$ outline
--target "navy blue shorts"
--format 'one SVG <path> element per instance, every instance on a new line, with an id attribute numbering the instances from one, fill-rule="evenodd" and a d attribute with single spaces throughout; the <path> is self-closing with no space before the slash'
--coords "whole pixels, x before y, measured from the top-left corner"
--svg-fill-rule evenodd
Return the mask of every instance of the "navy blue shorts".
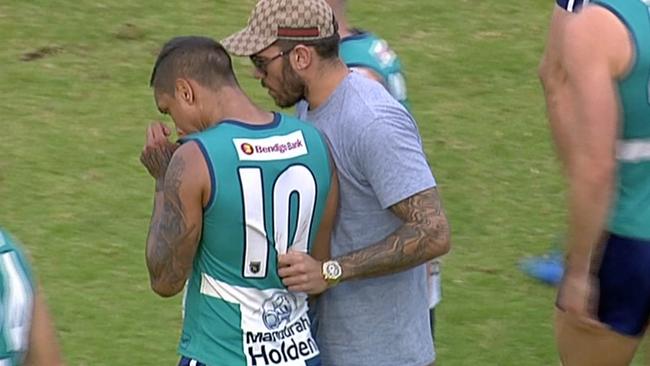
<path id="1" fill-rule="evenodd" d="M 589 0 L 556 0 L 557 5 L 566 10 L 570 12 L 576 12 L 580 10 L 580 8 L 589 3 Z"/>
<path id="2" fill-rule="evenodd" d="M 599 288 L 599 294 L 598 317 L 601 322 L 607 324 L 617 332 L 631 336 L 639 336 L 643 334 L 650 317 L 650 241 L 628 238 L 613 234 L 610 234 L 605 244 L 601 262 L 598 270 Z"/>

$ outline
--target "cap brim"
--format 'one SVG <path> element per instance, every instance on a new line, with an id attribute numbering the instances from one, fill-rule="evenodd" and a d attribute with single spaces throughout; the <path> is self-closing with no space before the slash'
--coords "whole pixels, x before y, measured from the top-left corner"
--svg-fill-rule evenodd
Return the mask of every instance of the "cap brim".
<path id="1" fill-rule="evenodd" d="M 271 45 L 276 39 L 274 36 L 266 37 L 254 34 L 248 27 L 222 40 L 221 42 L 225 49 L 231 54 L 237 56 L 250 56 L 260 52 Z"/>

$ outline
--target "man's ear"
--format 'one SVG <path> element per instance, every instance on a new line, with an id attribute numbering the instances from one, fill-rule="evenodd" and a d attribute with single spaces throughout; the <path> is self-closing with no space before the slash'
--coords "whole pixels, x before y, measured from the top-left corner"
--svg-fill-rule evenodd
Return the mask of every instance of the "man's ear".
<path id="1" fill-rule="evenodd" d="M 297 71 L 304 71 L 312 64 L 314 55 L 313 54 L 313 50 L 304 45 L 298 44 L 300 45 L 295 46 L 293 50 L 289 56 L 290 62 L 293 68 Z"/>
<path id="2" fill-rule="evenodd" d="M 191 84 L 188 80 L 184 79 L 177 79 L 175 82 L 175 97 L 181 101 L 187 104 L 191 105 L 195 103 L 195 97 L 194 90 Z"/>

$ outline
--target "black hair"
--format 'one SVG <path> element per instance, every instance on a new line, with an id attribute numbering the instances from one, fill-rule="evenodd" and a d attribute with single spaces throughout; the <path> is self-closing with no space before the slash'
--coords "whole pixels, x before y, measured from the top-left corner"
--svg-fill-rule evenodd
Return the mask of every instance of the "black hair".
<path id="1" fill-rule="evenodd" d="M 218 89 L 225 85 L 237 85 L 237 81 L 233 71 L 231 58 L 222 45 L 216 41 L 207 37 L 193 36 L 174 37 L 165 43 L 156 60 L 150 79 L 150 86 L 165 93 L 174 95 L 175 81 L 179 77 L 189 78 L 208 88 Z"/>

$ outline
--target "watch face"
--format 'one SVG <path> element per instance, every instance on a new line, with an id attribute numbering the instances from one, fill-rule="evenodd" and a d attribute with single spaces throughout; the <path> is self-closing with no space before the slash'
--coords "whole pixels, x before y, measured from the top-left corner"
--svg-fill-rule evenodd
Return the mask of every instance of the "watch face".
<path id="1" fill-rule="evenodd" d="M 335 262 L 331 262 L 326 264 L 326 272 L 329 278 L 336 279 L 341 275 L 341 269 L 339 264 Z"/>

